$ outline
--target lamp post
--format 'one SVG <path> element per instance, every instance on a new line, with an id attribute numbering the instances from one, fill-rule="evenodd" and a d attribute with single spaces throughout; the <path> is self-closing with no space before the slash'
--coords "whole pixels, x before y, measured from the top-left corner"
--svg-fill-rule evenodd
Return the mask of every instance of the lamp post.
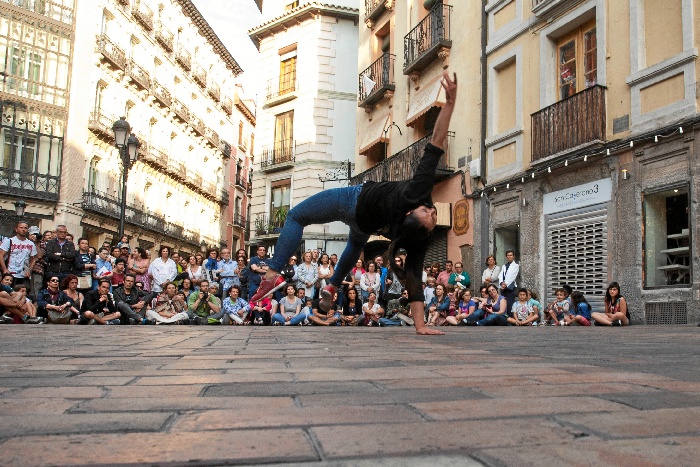
<path id="1" fill-rule="evenodd" d="M 19 199 L 13 203 L 15 207 L 15 213 L 18 219 L 21 219 L 24 215 L 26 207 L 26 203 L 23 199 Z"/>
<path id="2" fill-rule="evenodd" d="M 122 117 L 114 123 L 112 129 L 114 134 L 115 144 L 119 151 L 123 171 L 122 178 L 121 203 L 118 238 L 120 238 L 124 235 L 125 223 L 126 199 L 128 172 L 138 158 L 138 151 L 140 143 L 137 137 L 131 132 L 131 128 L 128 122 Z"/>

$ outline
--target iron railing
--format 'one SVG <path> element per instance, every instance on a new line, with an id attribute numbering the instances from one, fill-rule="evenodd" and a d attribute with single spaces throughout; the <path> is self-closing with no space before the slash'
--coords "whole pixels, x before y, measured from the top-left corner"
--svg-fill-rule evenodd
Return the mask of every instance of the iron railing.
<path id="1" fill-rule="evenodd" d="M 219 147 L 219 136 L 217 132 L 211 128 L 207 126 L 205 126 L 205 136 L 207 140 L 212 146 L 215 149 Z"/>
<path id="2" fill-rule="evenodd" d="M 37 170 L 32 171 L 10 168 L 12 167 L 0 167 L 0 194 L 7 195 L 20 196 L 29 198 L 53 201 L 58 201 L 59 197 L 60 182 L 61 176 L 44 173 Z"/>
<path id="3" fill-rule="evenodd" d="M 192 69 L 192 75 L 195 82 L 205 91 L 207 87 L 207 72 L 202 66 L 197 63 L 194 63 Z"/>
<path id="4" fill-rule="evenodd" d="M 201 119 L 196 115 L 191 113 L 190 118 L 190 123 L 195 132 L 200 136 L 204 137 L 205 135 L 205 125 L 202 119 Z"/>
<path id="5" fill-rule="evenodd" d="M 401 181 L 411 179 L 419 162 L 424 153 L 424 148 L 430 141 L 432 134 L 426 136 L 369 169 L 351 178 L 350 183 L 352 185 L 362 184 L 366 181 Z M 437 171 L 445 171 L 450 172 L 453 170 L 449 166 L 449 154 L 447 147 L 438 164 Z"/>
<path id="6" fill-rule="evenodd" d="M 23 8 L 32 12 L 63 23 L 66 24 L 72 24 L 74 16 L 73 13 L 73 2 L 64 2 L 45 0 L 2 0 L 2 2 L 10 4 L 17 7 Z"/>
<path id="7" fill-rule="evenodd" d="M 104 58 L 114 66 L 122 70 L 126 69 L 128 61 L 124 50 L 111 41 L 106 34 L 98 35 L 97 42 L 98 52 L 101 53 Z"/>
<path id="8" fill-rule="evenodd" d="M 169 52 L 173 52 L 174 48 L 174 35 L 166 28 L 164 24 L 158 21 L 155 28 L 155 38 L 157 42 L 162 46 L 165 51 Z"/>
<path id="9" fill-rule="evenodd" d="M 271 147 L 262 148 L 261 157 L 261 169 L 270 168 L 282 164 L 294 163 L 295 159 L 295 141 L 291 139 L 285 140 L 276 143 Z"/>
<path id="10" fill-rule="evenodd" d="M 219 199 L 220 203 L 224 205 L 228 205 L 229 203 L 229 194 L 227 189 L 223 187 L 220 187 L 217 193 L 217 198 Z"/>
<path id="11" fill-rule="evenodd" d="M 132 59 L 130 62 L 128 70 L 128 75 L 137 86 L 143 90 L 149 89 L 151 84 L 150 79 L 150 75 L 145 69 L 140 66 Z"/>
<path id="12" fill-rule="evenodd" d="M 134 0 L 134 4 L 132 7 L 132 16 L 148 31 L 153 30 L 153 12 L 143 1 L 139 0 Z"/>
<path id="13" fill-rule="evenodd" d="M 296 72 L 294 71 L 279 76 L 279 78 L 268 79 L 266 95 L 266 100 L 270 100 L 275 99 L 284 95 L 292 93 L 298 90 L 297 87 Z"/>
<path id="14" fill-rule="evenodd" d="M 168 157 L 164 150 L 154 146 L 150 146 L 148 153 L 144 154 L 143 161 L 148 162 L 153 164 L 159 168 L 167 170 L 168 164 Z"/>
<path id="15" fill-rule="evenodd" d="M 451 48 L 450 18 L 452 6 L 437 2 L 426 16 L 404 38 L 404 74 L 409 74 L 414 71 L 420 71 L 427 67 L 437 56 L 442 47 Z"/>
<path id="16" fill-rule="evenodd" d="M 221 139 L 219 142 L 219 149 L 222 153 L 222 155 L 226 158 L 230 158 L 232 149 L 230 144 L 225 140 Z"/>
<path id="17" fill-rule="evenodd" d="M 88 129 L 98 135 L 106 138 L 112 140 L 114 135 L 112 130 L 112 126 L 116 120 L 116 118 L 106 113 L 100 109 L 95 109 L 90 114 L 88 122 Z"/>
<path id="18" fill-rule="evenodd" d="M 175 115 L 184 123 L 188 123 L 190 116 L 188 108 L 180 101 L 176 98 L 172 98 L 172 104 L 171 108 Z"/>
<path id="19" fill-rule="evenodd" d="M 284 219 L 276 219 L 273 215 L 272 217 L 266 214 L 260 214 L 256 216 L 254 225 L 255 229 L 256 235 L 264 235 L 279 234 L 284 226 Z"/>
<path id="20" fill-rule="evenodd" d="M 230 116 L 232 114 L 233 108 L 233 103 L 232 99 L 226 96 L 222 100 L 221 104 L 222 108 L 226 114 Z"/>
<path id="21" fill-rule="evenodd" d="M 214 101 L 219 102 L 220 102 L 220 88 L 219 84 L 212 80 L 209 80 L 207 91 Z"/>
<path id="22" fill-rule="evenodd" d="M 170 107 L 172 104 L 172 97 L 168 89 L 166 88 L 156 80 L 154 79 L 152 83 L 152 91 L 153 95 L 157 102 L 166 107 Z"/>
<path id="23" fill-rule="evenodd" d="M 360 107 L 373 104 L 382 98 L 385 91 L 389 90 L 393 91 L 395 89 L 394 70 L 395 55 L 389 53 L 385 53 L 381 56 L 359 75 L 359 90 L 358 101 Z M 374 84 L 367 82 L 369 78 Z"/>
<path id="24" fill-rule="evenodd" d="M 239 214 L 234 214 L 234 217 L 233 222 L 235 226 L 243 228 L 246 224 L 245 219 L 245 217 Z"/>
<path id="25" fill-rule="evenodd" d="M 235 185 L 239 187 L 244 191 L 247 190 L 247 180 L 245 176 L 240 176 L 238 173 L 235 178 Z"/>
<path id="26" fill-rule="evenodd" d="M 386 10 L 386 6 L 387 0 L 365 0 L 365 17 L 366 21 L 373 21 L 380 17 L 382 13 Z"/>
<path id="27" fill-rule="evenodd" d="M 596 85 L 534 113 L 531 117 L 532 127 L 532 162 L 570 149 L 584 144 L 599 141 L 604 141 L 606 137 L 606 123 L 605 86 Z"/>
<path id="28" fill-rule="evenodd" d="M 191 54 L 186 50 L 182 44 L 178 44 L 177 50 L 175 55 L 175 59 L 180 66 L 186 71 L 191 71 Z"/>

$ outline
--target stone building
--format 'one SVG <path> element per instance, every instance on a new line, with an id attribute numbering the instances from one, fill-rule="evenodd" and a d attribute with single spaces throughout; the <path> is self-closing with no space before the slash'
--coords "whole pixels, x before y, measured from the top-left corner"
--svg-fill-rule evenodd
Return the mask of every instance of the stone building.
<path id="1" fill-rule="evenodd" d="M 540 292 L 547 301 L 553 298 L 554 289 L 565 282 L 584 292 L 595 309 L 601 310 L 604 290 L 611 281 L 618 281 L 630 307 L 633 322 L 677 324 L 700 320 L 699 250 L 697 241 L 699 148 L 695 141 L 700 129 L 698 74 L 698 20 L 699 0 L 570 1 L 560 0 L 506 0 L 486 2 L 485 11 L 487 39 L 482 53 L 487 84 L 485 130 L 482 170 L 483 197 L 478 198 L 476 224 L 483 227 L 476 237 L 480 248 L 479 263 L 488 252 L 494 252 L 502 265 L 506 249 L 515 249 L 521 263 L 521 283 Z"/>
<path id="2" fill-rule="evenodd" d="M 8 152 L 23 154 L 3 163 L 3 168 L 35 183 L 10 184 L 10 194 L 28 199 L 27 216 L 36 218 L 42 229 L 65 223 L 71 233 L 88 237 L 93 246 L 116 237 L 120 214 L 122 166 L 111 128 L 115 121 L 124 116 L 141 143 L 138 160 L 129 171 L 125 233 L 130 236 L 132 245 L 152 249 L 162 244 L 190 253 L 211 246 L 243 247 L 248 188 L 235 183 L 236 177 L 247 177 L 251 152 L 246 149 L 254 131 L 255 107 L 240 96 L 235 79 L 243 71 L 190 0 L 119 0 L 42 2 L 31 0 L 0 2 L 4 20 L 14 23 L 2 33 L 19 51 L 17 66 L 6 67 L 12 82 L 25 80 L 23 85 L 3 88 L 3 108 L 22 106 L 42 109 L 36 114 L 45 120 L 53 117 L 56 123 L 37 123 L 36 148 L 20 147 L 19 141 L 3 140 Z M 30 32 L 38 29 L 44 24 L 48 39 L 37 38 L 30 44 Z M 12 36 L 14 28 L 25 28 L 19 40 Z M 238 201 L 239 210 L 234 213 L 230 201 Z M 13 127 L 22 121 L 15 117 Z"/>
<path id="3" fill-rule="evenodd" d="M 348 66 L 357 62 L 357 33 L 358 19 L 357 0 L 322 2 L 270 0 L 256 0 L 263 15 L 263 23 L 249 31 L 249 36 L 260 52 L 259 72 L 264 86 L 257 122 L 256 152 L 251 217 L 251 245 L 274 246 L 288 210 L 310 196 L 324 189 L 347 184 L 348 167 L 354 152 L 356 88 L 354 75 L 348 72 Z M 340 254 L 346 243 L 348 229 L 343 223 L 335 223 L 309 226 L 304 233 L 301 250 L 314 249 Z"/>

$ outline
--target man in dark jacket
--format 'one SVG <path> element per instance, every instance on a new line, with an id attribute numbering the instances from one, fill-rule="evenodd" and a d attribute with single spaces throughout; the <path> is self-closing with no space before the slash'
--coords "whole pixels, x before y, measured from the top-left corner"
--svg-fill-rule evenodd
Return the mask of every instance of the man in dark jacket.
<path id="1" fill-rule="evenodd" d="M 81 310 L 80 324 L 91 324 L 92 320 L 95 324 L 119 324 L 119 319 L 121 315 L 117 310 L 115 302 L 112 295 L 109 291 L 111 286 L 110 280 L 104 278 L 99 280 L 98 288 L 85 294 Z"/>
<path id="2" fill-rule="evenodd" d="M 74 244 L 66 238 L 67 234 L 67 229 L 65 225 L 58 225 L 56 231 L 56 237 L 46 243 L 46 260 L 47 264 L 46 271 L 46 276 L 53 274 L 57 274 L 60 280 L 63 280 L 68 274 L 72 274 L 76 256 L 76 252 Z"/>
<path id="3" fill-rule="evenodd" d="M 155 298 L 155 294 L 148 293 L 135 287 L 136 277 L 132 274 L 126 274 L 124 278 L 124 283 L 122 287 L 115 288 L 113 294 L 117 309 L 124 317 L 121 324 L 129 324 L 132 320 L 134 324 L 142 324 L 144 319 L 148 304 Z"/>

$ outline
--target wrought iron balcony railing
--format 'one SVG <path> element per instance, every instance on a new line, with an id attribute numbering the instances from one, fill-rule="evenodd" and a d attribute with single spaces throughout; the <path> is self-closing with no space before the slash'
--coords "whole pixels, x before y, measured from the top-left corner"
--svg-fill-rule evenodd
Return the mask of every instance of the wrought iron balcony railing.
<path id="1" fill-rule="evenodd" d="M 220 94 L 220 88 L 219 84 L 212 80 L 209 80 L 208 86 L 207 87 L 207 91 L 214 101 L 219 102 L 220 102 L 221 99 Z"/>
<path id="2" fill-rule="evenodd" d="M 419 162 L 424 153 L 424 149 L 432 137 L 432 134 L 426 136 L 369 169 L 351 178 L 350 184 L 355 185 L 363 183 L 366 181 L 400 181 L 409 179 L 412 177 Z M 436 173 L 451 173 L 452 169 L 449 166 L 449 151 L 446 149 L 438 164 Z"/>
<path id="3" fill-rule="evenodd" d="M 176 117 L 180 119 L 182 123 L 187 123 L 190 118 L 189 110 L 182 102 L 175 98 L 172 98 L 172 104 L 171 109 L 174 113 Z"/>
<path id="4" fill-rule="evenodd" d="M 232 115 L 233 107 L 233 103 L 232 99 L 226 96 L 222 100 L 221 104 L 222 108 L 227 115 Z"/>
<path id="5" fill-rule="evenodd" d="M 234 225 L 241 228 L 245 227 L 246 224 L 245 217 L 239 214 L 234 214 L 234 218 L 233 221 Z"/>
<path id="6" fill-rule="evenodd" d="M 100 109 L 96 109 L 90 113 L 88 124 L 88 129 L 99 136 L 112 140 L 114 135 L 113 136 L 112 126 L 117 119 L 113 116 L 106 113 Z"/>
<path id="7" fill-rule="evenodd" d="M 73 2 L 67 2 L 40 0 L 1 0 L 2 2 L 31 11 L 36 14 L 42 15 L 65 24 L 72 24 L 74 16 L 73 11 Z"/>
<path id="8" fill-rule="evenodd" d="M 190 123 L 194 131 L 200 136 L 204 137 L 205 135 L 205 127 L 204 123 L 199 117 L 194 114 L 190 114 Z"/>
<path id="9" fill-rule="evenodd" d="M 161 46 L 165 51 L 171 53 L 174 49 L 174 35 L 166 28 L 164 24 L 158 21 L 155 28 L 155 39 Z"/>
<path id="10" fill-rule="evenodd" d="M 588 143 L 603 142 L 606 138 L 606 123 L 605 86 L 596 85 L 534 113 L 531 117 L 532 127 L 532 162 Z"/>
<path id="11" fill-rule="evenodd" d="M 168 157 L 164 150 L 155 146 L 151 145 L 148 152 L 144 155 L 142 160 L 153 165 L 162 170 L 167 170 L 168 164 Z"/>
<path id="12" fill-rule="evenodd" d="M 230 158 L 232 149 L 230 144 L 225 140 L 221 139 L 219 143 L 219 149 L 222 153 L 222 155 L 226 158 Z"/>
<path id="13" fill-rule="evenodd" d="M 276 219 L 273 215 L 272 217 L 266 214 L 261 215 L 257 215 L 255 221 L 255 229 L 256 235 L 278 235 L 281 231 L 284 225 L 284 219 Z"/>
<path id="14" fill-rule="evenodd" d="M 404 66 L 403 73 L 407 75 L 415 71 L 421 71 L 433 62 L 442 48 L 451 48 L 450 17 L 452 6 L 437 2 L 425 18 L 404 37 Z"/>
<path id="15" fill-rule="evenodd" d="M 271 101 L 286 95 L 290 95 L 289 97 L 293 97 L 291 94 L 297 91 L 296 71 L 285 74 L 279 76 L 281 77 L 268 80 L 266 95 L 266 101 Z"/>
<path id="16" fill-rule="evenodd" d="M 207 140 L 215 150 L 217 148 L 219 147 L 219 137 L 218 133 L 211 128 L 207 126 L 205 126 L 205 136 Z"/>
<path id="17" fill-rule="evenodd" d="M 378 19 L 387 8 L 387 4 L 392 9 L 395 0 L 365 0 L 365 21 L 369 27 L 374 21 Z"/>
<path id="18" fill-rule="evenodd" d="M 112 65 L 122 71 L 126 69 L 128 61 L 124 50 L 113 43 L 105 33 L 97 37 L 97 45 L 99 53 Z"/>
<path id="19" fill-rule="evenodd" d="M 541 17 L 545 15 L 560 7 L 563 7 L 567 4 L 572 4 L 576 3 L 576 0 L 532 0 L 532 11 L 537 17 Z"/>
<path id="20" fill-rule="evenodd" d="M 28 198 L 54 201 L 58 201 L 59 197 L 60 181 L 60 175 L 55 175 L 33 171 L 17 169 L 2 166 L 0 169 L 0 194 L 5 195 L 9 195 L 20 196 Z"/>
<path id="21" fill-rule="evenodd" d="M 261 170 L 269 170 L 277 168 L 283 168 L 293 164 L 295 160 L 295 141 L 290 139 L 278 142 L 271 147 L 262 148 L 261 157 Z"/>
<path id="22" fill-rule="evenodd" d="M 192 75 L 195 82 L 205 91 L 207 87 L 207 72 L 202 66 L 197 63 L 194 63 L 192 69 Z"/>
<path id="23" fill-rule="evenodd" d="M 247 181 L 246 177 L 240 176 L 237 174 L 235 178 L 235 185 L 245 191 L 247 190 Z"/>
<path id="24" fill-rule="evenodd" d="M 175 55 L 175 59 L 180 66 L 186 71 L 191 71 L 191 54 L 186 50 L 182 44 L 178 44 L 177 50 Z"/>
<path id="25" fill-rule="evenodd" d="M 359 85 L 358 101 L 360 107 L 371 105 L 380 100 L 384 95 L 385 91 L 394 91 L 395 87 L 394 74 L 394 69 L 395 55 L 387 53 L 385 53 L 360 74 L 358 79 Z"/>
<path id="26" fill-rule="evenodd" d="M 229 203 L 229 194 L 227 189 L 223 187 L 220 187 L 217 192 L 217 198 L 221 205 L 228 205 Z"/>
<path id="27" fill-rule="evenodd" d="M 132 59 L 130 62 L 128 70 L 128 74 L 134 84 L 138 87 L 143 90 L 149 89 L 151 85 L 150 78 L 150 74 L 143 68 L 139 65 Z"/>
<path id="28" fill-rule="evenodd" d="M 134 4 L 132 7 L 132 16 L 148 31 L 153 30 L 153 12 L 143 1 L 139 0 L 134 0 Z"/>
<path id="29" fill-rule="evenodd" d="M 167 88 L 166 88 L 155 79 L 152 82 L 152 86 L 151 90 L 154 97 L 157 102 L 164 107 L 170 107 L 172 104 L 172 98 L 171 94 Z"/>

